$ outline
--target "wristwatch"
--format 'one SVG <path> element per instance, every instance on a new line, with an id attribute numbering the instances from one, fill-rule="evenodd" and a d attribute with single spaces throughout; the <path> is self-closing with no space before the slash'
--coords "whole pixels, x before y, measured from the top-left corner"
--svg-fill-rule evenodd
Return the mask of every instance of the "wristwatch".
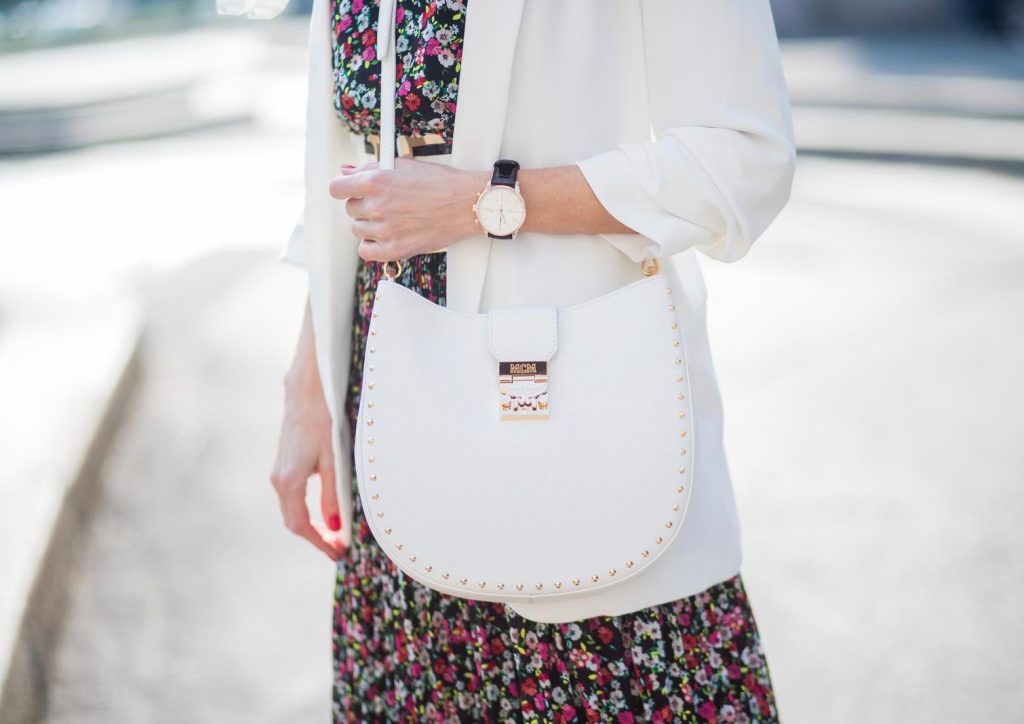
<path id="1" fill-rule="evenodd" d="M 510 159 L 500 159 L 495 162 L 492 178 L 478 196 L 473 208 L 477 221 L 490 238 L 513 239 L 525 221 L 526 211 L 525 201 L 519 190 L 517 176 L 520 166 L 518 162 Z"/>

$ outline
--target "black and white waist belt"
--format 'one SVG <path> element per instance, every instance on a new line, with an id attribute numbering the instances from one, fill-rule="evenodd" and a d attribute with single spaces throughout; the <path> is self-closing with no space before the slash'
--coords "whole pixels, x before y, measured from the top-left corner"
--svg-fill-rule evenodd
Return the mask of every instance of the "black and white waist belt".
<path id="1" fill-rule="evenodd" d="M 451 153 L 452 147 L 440 134 L 428 133 L 421 136 L 414 136 L 398 134 L 396 139 L 395 156 L 421 156 L 438 155 Z M 364 145 L 366 151 L 375 155 L 378 160 L 380 159 L 380 134 L 370 134 L 365 136 Z"/>

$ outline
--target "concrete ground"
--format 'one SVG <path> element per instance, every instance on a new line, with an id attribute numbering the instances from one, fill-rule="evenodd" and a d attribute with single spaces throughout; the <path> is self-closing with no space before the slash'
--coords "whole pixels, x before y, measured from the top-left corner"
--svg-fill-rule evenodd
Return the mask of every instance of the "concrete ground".
<path id="1" fill-rule="evenodd" d="M 706 263 L 712 343 L 726 407 L 726 434 L 744 533 L 744 575 L 763 635 L 783 718 L 788 724 L 1017 721 L 1024 704 L 1017 651 L 1024 639 L 1016 609 L 1024 544 L 1016 521 L 1023 454 L 1015 444 L 1021 433 L 1024 291 L 1024 180 L 1010 169 L 812 157 L 801 160 L 792 203 L 748 257 L 735 264 Z M 280 419 L 280 379 L 297 329 L 304 290 L 301 273 L 274 260 L 297 210 L 301 188 L 301 61 L 284 70 L 259 75 L 260 98 L 273 98 L 251 126 L 0 163 L 0 197 L 7 201 L 3 231 L 22 241 L 0 266 L 0 313 L 13 318 L 44 300 L 56 304 L 118 293 L 145 302 L 152 315 L 140 358 L 143 381 L 102 472 L 104 493 L 71 581 L 72 597 L 48 690 L 51 722 L 324 721 L 330 712 L 330 562 L 284 529 L 267 479 Z M 986 90 L 1017 81 L 1000 67 L 990 86 L 959 66 L 953 75 L 990 101 L 983 115 L 1019 123 L 1020 115 Z M 800 46 L 789 72 L 809 77 L 825 55 L 840 64 L 849 47 Z M 834 129 L 862 154 L 872 138 L 853 121 Z M 931 108 L 950 123 L 965 109 Z M 38 204 L 60 197 L 60 214 Z M 1000 150 L 994 137 L 985 166 Z"/>
<path id="2" fill-rule="evenodd" d="M 283 266 L 266 252 L 228 251 L 204 259 L 162 279 L 152 290 L 153 314 L 140 359 L 145 382 L 127 414 L 105 469 L 105 491 L 83 556 L 50 686 L 50 721 L 76 724 L 126 722 L 327 722 L 330 710 L 330 655 L 332 562 L 284 529 L 269 477 L 282 401 L 281 373 L 287 363 L 288 346 L 301 319 L 304 286 L 299 273 Z"/>

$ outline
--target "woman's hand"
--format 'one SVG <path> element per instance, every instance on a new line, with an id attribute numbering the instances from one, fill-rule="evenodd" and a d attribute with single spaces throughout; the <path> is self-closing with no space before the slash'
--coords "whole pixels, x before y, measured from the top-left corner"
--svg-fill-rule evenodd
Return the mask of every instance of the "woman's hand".
<path id="1" fill-rule="evenodd" d="M 346 211 L 354 220 L 352 231 L 360 240 L 357 252 L 364 260 L 382 262 L 408 258 L 415 255 L 440 250 L 465 237 L 483 231 L 476 223 L 472 208 L 477 196 L 490 178 L 490 172 L 460 170 L 448 165 L 419 160 L 408 157 L 397 157 L 394 170 L 380 169 L 376 160 L 357 167 L 343 166 L 341 175 L 330 181 L 330 195 L 337 199 L 346 199 Z"/>
<path id="2" fill-rule="evenodd" d="M 331 436 L 332 428 L 330 413 L 325 400 L 317 367 L 310 309 L 307 301 L 305 317 L 293 361 L 285 379 L 285 408 L 277 455 L 270 478 L 279 498 L 280 508 L 287 528 L 311 543 L 335 561 L 343 555 L 344 547 L 338 535 L 341 525 L 336 489 Z M 306 491 L 309 478 L 317 473 L 321 481 L 321 508 L 326 527 L 312 520 L 306 502 Z"/>

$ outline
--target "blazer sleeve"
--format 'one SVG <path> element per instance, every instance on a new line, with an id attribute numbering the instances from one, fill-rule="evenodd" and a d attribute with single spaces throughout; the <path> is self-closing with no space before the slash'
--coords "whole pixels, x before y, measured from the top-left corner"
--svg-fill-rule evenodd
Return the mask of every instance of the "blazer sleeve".
<path id="1" fill-rule="evenodd" d="M 788 202 L 795 166 L 795 148 L 788 94 L 769 0 L 640 0 L 650 115 L 654 141 L 617 143 L 617 147 L 576 162 L 598 199 L 610 214 L 638 233 L 601 235 L 637 263 L 645 257 L 667 257 L 693 247 L 712 258 L 728 262 L 740 259 Z"/>
<path id="2" fill-rule="evenodd" d="M 279 260 L 304 268 L 308 267 L 304 221 L 304 206 L 289 237 L 280 252 L 279 256 Z"/>

